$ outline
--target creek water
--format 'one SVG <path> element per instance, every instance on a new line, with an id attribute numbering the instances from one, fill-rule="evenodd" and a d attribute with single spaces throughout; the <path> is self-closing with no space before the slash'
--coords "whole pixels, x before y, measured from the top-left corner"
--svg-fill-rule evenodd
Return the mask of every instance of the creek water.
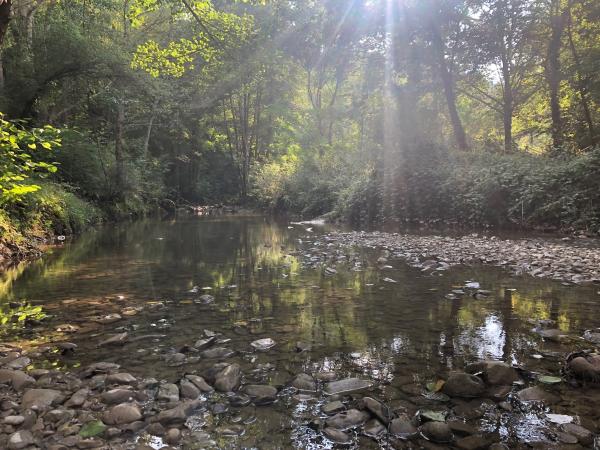
<path id="1" fill-rule="evenodd" d="M 381 269 L 379 249 L 348 249 L 348 260 L 361 261 L 362 271 L 343 260 L 337 261 L 335 274 L 305 265 L 303 257 L 315 236 L 327 231 L 326 227 L 295 225 L 264 217 L 216 216 L 165 221 L 149 220 L 101 227 L 49 251 L 43 259 L 14 268 L 0 275 L 0 307 L 4 318 L 20 307 L 24 314 L 45 314 L 50 317 L 26 326 L 10 321 L 2 327 L 2 340 L 30 348 L 58 341 L 71 341 L 79 346 L 73 354 L 47 352 L 36 360 L 37 367 L 74 369 L 98 361 L 111 361 L 137 376 L 177 381 L 184 373 L 201 372 L 216 363 L 185 352 L 209 329 L 230 340 L 221 345 L 237 352 L 227 360 L 241 364 L 247 382 L 273 384 L 283 392 L 297 373 L 335 372 L 338 378 L 357 377 L 372 380 L 377 386 L 372 394 L 393 408 L 412 414 L 422 409 L 442 410 L 451 414 L 452 404 L 433 402 L 425 396 L 427 382 L 445 378 L 451 370 L 461 370 L 469 363 L 486 359 L 503 360 L 532 374 L 559 375 L 564 355 L 575 349 L 591 347 L 579 338 L 585 330 L 600 327 L 598 287 L 569 287 L 552 281 L 512 276 L 498 268 L 479 266 L 453 268 L 431 276 L 392 258 Z M 245 424 L 245 435 L 234 439 L 216 436 L 219 448 L 329 448 L 333 445 L 308 424 L 319 415 L 324 396 L 302 402 L 290 394 L 271 406 L 231 408 L 224 414 L 204 414 L 197 428 L 209 430 L 232 422 Z M 513 446 L 556 442 L 557 426 L 547 419 L 547 413 L 568 414 L 589 428 L 596 428 L 600 417 L 598 389 L 561 384 L 546 387 L 562 397 L 558 405 L 505 411 L 485 402 L 470 401 L 473 410 L 481 411 L 467 419 L 477 430 L 494 432 Z M 532 331 L 538 321 L 550 320 L 570 338 L 566 343 L 547 341 Z M 444 295 L 472 280 L 492 293 L 483 299 L 467 295 L 448 301 Z M 355 435 L 356 448 L 401 448 L 402 444 Z M 98 346 L 108 335 L 125 331 L 135 339 L 120 347 Z M 268 352 L 255 353 L 249 343 L 260 338 L 273 338 L 277 345 Z M 181 350 L 190 360 L 173 368 L 169 356 Z M 94 318 L 118 312 L 123 318 L 113 323 L 98 323 Z M 201 300 L 203 294 L 214 296 L 214 301 Z M 526 379 L 526 386 L 536 383 Z"/>

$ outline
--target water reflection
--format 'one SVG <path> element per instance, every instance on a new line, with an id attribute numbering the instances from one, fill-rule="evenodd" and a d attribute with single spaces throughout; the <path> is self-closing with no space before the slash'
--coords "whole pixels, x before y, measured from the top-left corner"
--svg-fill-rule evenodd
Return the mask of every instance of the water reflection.
<path id="1" fill-rule="evenodd" d="M 205 329 L 216 330 L 232 340 L 226 345 L 239 352 L 236 358 L 249 370 L 259 363 L 271 363 L 276 367 L 261 380 L 284 385 L 297 372 L 335 371 L 347 375 L 359 374 L 407 391 L 409 385 L 443 377 L 448 371 L 481 359 L 499 359 L 547 371 L 556 370 L 556 364 L 531 359 L 533 353 L 567 350 L 559 344 L 544 341 L 531 331 L 535 320 L 553 320 L 562 331 L 576 337 L 585 329 L 600 326 L 600 318 L 594 314 L 596 294 L 592 288 L 569 288 L 547 281 L 511 277 L 499 269 L 478 267 L 452 270 L 442 276 L 430 276 L 394 260 L 391 269 L 379 270 L 376 262 L 379 251 L 354 249 L 335 259 L 338 274 L 328 275 L 323 270 L 304 267 L 303 262 L 315 234 L 298 225 L 289 230 L 288 224 L 261 217 L 210 217 L 166 222 L 144 221 L 107 227 L 87 233 L 28 266 L 23 265 L 0 275 L 0 306 L 6 312 L 10 302 L 28 302 L 54 317 L 26 332 L 10 330 L 9 339 L 26 339 L 33 344 L 63 340 L 75 341 L 80 347 L 74 356 L 48 355 L 48 364 L 75 366 L 102 359 L 117 362 L 133 372 L 174 380 L 190 366 L 172 368 L 164 363 L 164 356 L 195 342 Z M 134 337 L 160 332 L 167 336 L 163 339 L 143 339 L 127 344 L 120 350 L 96 346 L 110 333 L 127 330 Z M 493 294 L 480 300 L 467 296 L 447 301 L 445 294 L 465 284 L 465 280 L 476 280 Z M 275 350 L 251 360 L 249 342 L 268 336 L 279 342 Z M 123 320 L 108 324 L 99 323 L 92 318 L 113 313 L 124 315 Z M 203 293 L 214 295 L 215 301 L 208 304 L 197 303 Z M 299 353 L 295 350 L 300 341 L 313 347 L 310 352 Z M 212 364 L 211 360 L 193 363 L 193 370 Z M 80 331 L 64 334 L 67 325 Z M 387 276 L 399 282 L 394 284 L 382 281 Z"/>

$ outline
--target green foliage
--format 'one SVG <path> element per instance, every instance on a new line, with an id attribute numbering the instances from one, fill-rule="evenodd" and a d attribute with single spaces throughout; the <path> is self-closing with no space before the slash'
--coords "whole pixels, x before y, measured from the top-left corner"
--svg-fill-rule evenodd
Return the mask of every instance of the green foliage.
<path id="1" fill-rule="evenodd" d="M 45 161 L 37 155 L 41 152 L 51 152 L 53 148 L 60 146 L 59 131 L 51 126 L 40 128 L 26 129 L 21 122 L 5 120 L 4 115 L 0 112 L 0 207 L 19 202 L 28 194 L 35 192 L 41 188 L 38 184 L 31 183 L 31 177 L 43 178 L 49 174 L 56 172 L 57 168 L 54 164 Z"/>
<path id="2" fill-rule="evenodd" d="M 3 305 L 0 309 L 0 336 L 6 334 L 13 333 L 17 330 L 21 329 L 25 326 L 27 322 L 34 321 L 39 321 L 44 319 L 48 316 L 43 311 L 42 306 L 33 306 L 28 303 L 24 303 L 15 306 L 11 305 Z"/>

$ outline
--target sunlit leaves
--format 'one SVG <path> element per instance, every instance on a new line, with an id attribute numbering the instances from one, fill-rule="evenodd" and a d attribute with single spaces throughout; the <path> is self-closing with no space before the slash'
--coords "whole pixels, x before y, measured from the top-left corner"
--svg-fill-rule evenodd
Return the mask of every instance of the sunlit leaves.
<path id="1" fill-rule="evenodd" d="M 48 174 L 56 172 L 57 168 L 54 164 L 43 161 L 43 152 L 51 152 L 53 148 L 60 146 L 59 130 L 49 126 L 38 128 L 26 129 L 21 122 L 4 120 L 4 116 L 0 112 L 0 205 L 17 202 L 28 194 L 39 190 L 39 186 L 29 180 L 35 175 L 42 178 Z"/>
<path id="2" fill-rule="evenodd" d="M 170 7 L 169 13 L 174 20 L 189 23 L 183 29 L 193 29 L 193 34 L 168 41 L 164 44 L 160 44 L 157 40 L 149 40 L 137 48 L 132 61 L 132 68 L 144 70 L 154 77 L 165 75 L 175 77 L 181 77 L 186 71 L 195 68 L 194 62 L 210 63 L 227 51 L 236 48 L 251 35 L 253 27 L 253 18 L 248 15 L 239 15 L 229 12 L 217 10 L 210 0 L 183 1 L 163 0 L 136 0 L 132 6 L 130 12 L 130 18 L 134 26 L 141 26 L 148 15 L 155 13 L 162 7 Z M 265 2 L 248 0 L 241 3 L 261 4 Z"/>

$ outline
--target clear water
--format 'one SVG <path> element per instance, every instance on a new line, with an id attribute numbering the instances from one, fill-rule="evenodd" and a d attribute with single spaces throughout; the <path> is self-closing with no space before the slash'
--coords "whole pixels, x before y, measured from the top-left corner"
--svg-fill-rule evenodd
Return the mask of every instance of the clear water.
<path id="1" fill-rule="evenodd" d="M 390 260 L 391 269 L 378 269 L 379 249 L 348 249 L 346 259 L 334 262 L 338 274 L 328 276 L 322 268 L 306 268 L 302 255 L 310 253 L 313 239 L 326 229 L 291 224 L 264 217 L 218 216 L 161 221 L 152 220 L 109 226 L 89 232 L 51 251 L 41 260 L 14 268 L 0 275 L 0 305 L 4 317 L 20 302 L 26 302 L 52 316 L 36 327 L 4 326 L 1 339 L 29 348 L 63 340 L 78 344 L 76 354 L 64 356 L 54 352 L 46 353 L 40 365 L 72 368 L 98 361 L 114 361 L 136 375 L 176 381 L 185 373 L 200 372 L 215 363 L 206 359 L 171 368 L 165 361 L 168 355 L 194 343 L 206 329 L 215 331 L 232 340 L 224 345 L 238 352 L 231 360 L 241 364 L 248 382 L 270 383 L 283 388 L 298 372 L 336 371 L 339 377 L 357 376 L 378 381 L 374 395 L 397 409 L 413 413 L 420 409 L 449 408 L 430 403 L 420 395 L 428 381 L 445 377 L 449 371 L 481 359 L 504 360 L 533 372 L 560 375 L 562 356 L 573 349 L 591 346 L 578 339 L 586 329 L 600 327 L 598 287 L 566 287 L 551 281 L 511 276 L 500 269 L 488 267 L 455 268 L 438 276 L 427 275 L 399 261 Z M 319 410 L 319 401 L 299 402 L 288 396 L 272 406 L 246 409 L 207 420 L 208 430 L 239 414 L 257 417 L 241 438 L 219 441 L 219 447 L 300 448 L 328 448 L 331 444 L 305 425 Z M 493 408 L 471 422 L 482 430 L 495 431 L 514 445 L 553 439 L 554 427 L 544 419 L 544 410 L 503 413 Z M 594 428 L 600 415 L 597 406 L 598 392 L 594 387 L 574 388 L 564 384 L 553 388 L 564 400 L 551 411 L 578 416 L 575 420 Z M 533 330 L 535 321 L 549 319 L 573 339 L 565 343 L 544 342 Z M 477 299 L 467 296 L 452 301 L 443 296 L 470 279 L 493 292 L 489 298 Z M 140 339 L 120 347 L 97 347 L 110 334 L 128 330 L 130 337 L 165 335 Z M 249 344 L 255 339 L 272 337 L 278 345 L 267 353 L 253 353 Z M 140 310 L 112 324 L 98 324 L 92 318 L 113 313 L 134 312 L 132 307 Z M 388 444 L 357 436 L 358 448 L 382 448 Z M 195 304 L 204 292 L 215 296 L 212 304 Z M 299 341 L 311 345 L 312 351 L 299 353 L 294 349 Z M 363 262 L 364 271 L 351 270 L 354 258 Z M 65 334 L 65 324 L 79 331 Z M 382 281 L 387 277 L 397 280 L 396 284 Z"/>

